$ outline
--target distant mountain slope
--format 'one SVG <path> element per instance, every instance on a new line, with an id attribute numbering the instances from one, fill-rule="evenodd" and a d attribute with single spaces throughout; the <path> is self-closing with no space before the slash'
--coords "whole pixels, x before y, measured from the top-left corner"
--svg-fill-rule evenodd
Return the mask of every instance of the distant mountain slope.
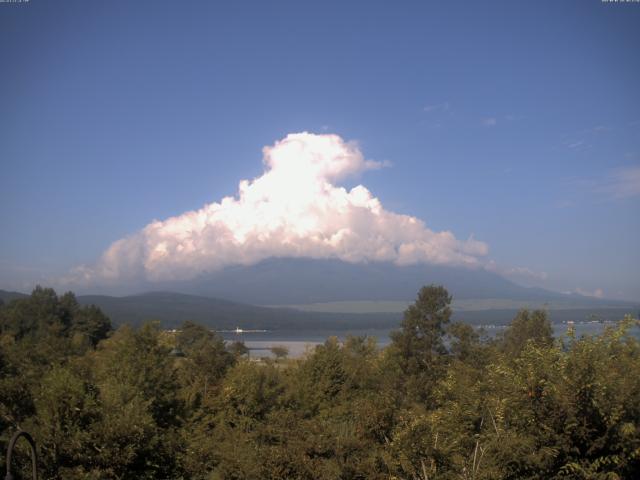
<path id="1" fill-rule="evenodd" d="M 411 303 L 422 286 L 433 283 L 445 286 L 454 297 L 454 319 L 477 323 L 505 323 L 511 320 L 520 307 L 549 309 L 552 321 L 585 320 L 594 315 L 602 319 L 620 318 L 626 313 L 637 314 L 640 303 L 611 301 L 520 286 L 494 273 L 484 270 L 422 265 L 399 266 L 389 263 L 353 264 L 335 260 L 289 259 L 270 259 L 251 266 L 235 266 L 218 272 L 204 274 L 194 280 L 175 282 L 137 284 L 135 288 L 139 291 L 144 288 L 155 292 L 128 296 L 78 295 L 80 303 L 97 305 L 117 324 L 138 324 L 151 319 L 160 320 L 165 327 L 174 327 L 188 319 L 217 329 L 248 328 L 283 329 L 326 329 L 396 327 L 402 317 L 403 304 Z M 0 291 L 0 299 L 7 301 L 25 296 L 21 293 Z M 117 285 L 130 292 L 133 286 Z M 286 308 L 297 304 L 298 309 Z M 266 305 L 280 305 L 267 309 Z"/>
<path id="2" fill-rule="evenodd" d="M 12 300 L 22 298 L 26 298 L 28 295 L 19 292 L 0 290 L 0 301 L 6 303 Z"/>
<path id="3" fill-rule="evenodd" d="M 184 320 L 191 320 L 215 329 L 254 328 L 273 330 L 337 330 L 383 328 L 397 328 L 403 315 L 397 312 L 377 313 L 333 313 L 300 311 L 292 309 L 260 307 L 217 299 L 167 292 L 152 292 L 144 294 L 122 297 L 96 295 L 78 296 L 79 303 L 97 305 L 110 317 L 115 324 L 127 324 L 137 325 L 149 320 L 159 320 L 165 328 L 178 327 Z M 550 319 L 556 323 L 570 320 L 583 321 L 591 319 L 593 315 L 602 320 L 614 320 L 622 318 L 625 313 L 635 313 L 628 308 L 582 308 L 550 311 Z M 477 311 L 454 311 L 453 319 L 474 324 L 504 324 L 510 322 L 517 313 L 517 309 L 496 309 Z"/>
<path id="4" fill-rule="evenodd" d="M 577 295 L 567 295 L 538 288 L 527 288 L 516 284 L 497 274 L 485 270 L 424 265 L 399 266 L 389 263 L 353 264 L 336 260 L 290 259 L 270 259 L 254 265 L 230 267 L 218 272 L 205 274 L 194 280 L 161 284 L 163 290 L 220 298 L 257 305 L 284 305 L 363 300 L 388 301 L 412 301 L 421 286 L 433 283 L 445 286 L 456 300 L 471 299 L 499 299 L 538 302 L 569 302 L 573 308 L 604 306 L 603 300 Z M 607 306 L 626 307 L 628 302 L 606 301 Z"/>
<path id="5" fill-rule="evenodd" d="M 397 312 L 363 313 L 335 313 L 304 311 L 285 308 L 268 308 L 205 297 L 169 292 L 152 292 L 143 294 L 120 297 L 101 295 L 82 295 L 77 297 L 81 304 L 94 304 L 101 308 L 110 318 L 115 325 L 128 324 L 137 325 L 150 320 L 159 320 L 164 328 L 175 328 L 187 319 L 215 329 L 233 329 L 238 326 L 246 329 L 255 328 L 273 330 L 352 330 L 378 328 L 398 328 L 403 313 Z M 611 308 L 586 307 L 588 308 L 570 308 L 550 311 L 550 319 L 556 323 L 570 320 L 583 321 L 595 318 L 606 320 L 614 320 L 622 318 L 626 313 L 638 313 L 638 308 L 623 307 Z M 504 324 L 510 322 L 517 312 L 516 308 L 474 310 L 454 310 L 453 319 L 474 324 Z M 15 299 L 26 298 L 24 293 L 0 291 L 0 298 L 8 302 Z"/>
<path id="6" fill-rule="evenodd" d="M 277 329 L 298 328 L 374 328 L 398 325 L 401 315 L 396 313 L 364 314 L 333 314 L 299 311 L 291 309 L 266 308 L 217 299 L 169 292 L 153 292 L 132 296 L 118 297 L 99 295 L 84 295 L 77 297 L 80 304 L 93 304 L 101 308 L 116 325 L 126 323 L 137 325 L 149 320 L 159 320 L 164 327 L 176 327 L 187 319 L 216 329 L 251 328 Z"/>

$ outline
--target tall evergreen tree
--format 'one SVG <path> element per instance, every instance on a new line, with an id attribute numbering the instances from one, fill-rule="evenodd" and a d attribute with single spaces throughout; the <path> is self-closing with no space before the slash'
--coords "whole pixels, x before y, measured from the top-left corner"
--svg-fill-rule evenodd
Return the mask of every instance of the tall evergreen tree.
<path id="1" fill-rule="evenodd" d="M 391 334 L 392 346 L 397 361 L 401 370 L 406 377 L 406 386 L 409 399 L 424 401 L 432 397 L 431 392 L 437 380 L 442 374 L 445 362 L 444 357 L 447 352 L 444 343 L 445 328 L 450 321 L 452 312 L 450 306 L 452 298 L 443 286 L 430 285 L 421 288 L 414 304 L 405 311 L 400 330 Z"/>

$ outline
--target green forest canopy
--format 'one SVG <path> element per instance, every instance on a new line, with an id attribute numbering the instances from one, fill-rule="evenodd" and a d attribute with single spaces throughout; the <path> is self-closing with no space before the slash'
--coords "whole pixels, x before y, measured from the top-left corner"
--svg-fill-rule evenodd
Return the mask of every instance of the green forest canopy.
<path id="1" fill-rule="evenodd" d="M 595 479 L 640 478 L 640 343 L 627 332 L 635 321 L 628 317 L 596 337 L 554 339 L 545 311 L 520 311 L 502 336 L 494 339 L 483 338 L 469 325 L 451 322 L 450 296 L 442 286 L 422 287 L 414 304 L 407 309 L 390 345 L 381 351 L 371 337 L 350 337 L 342 343 L 331 337 L 302 359 L 249 362 L 241 345 L 227 346 L 216 333 L 187 321 L 176 336 L 167 335 L 156 323 L 113 329 L 109 319 L 96 307 L 79 305 L 72 292 L 59 296 L 51 289 L 37 287 L 29 297 L 0 304 L 0 428 L 3 451 L 16 428 L 29 431 L 38 443 L 42 479 L 507 479 L 540 478 Z M 24 451 L 15 464 L 27 465 Z"/>

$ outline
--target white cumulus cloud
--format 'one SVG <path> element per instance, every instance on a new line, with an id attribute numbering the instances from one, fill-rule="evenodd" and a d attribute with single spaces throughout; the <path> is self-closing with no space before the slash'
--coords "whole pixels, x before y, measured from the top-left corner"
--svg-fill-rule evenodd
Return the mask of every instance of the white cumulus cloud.
<path id="1" fill-rule="evenodd" d="M 264 174 L 252 180 L 242 180 L 239 184 L 237 195 L 161 221 L 154 221 L 136 233 L 113 243 L 95 264 L 76 268 L 68 280 L 74 283 L 105 283 L 127 278 L 142 278 L 152 281 L 192 278 L 203 272 L 217 270 L 233 264 L 249 265 L 270 257 L 288 257 L 335 258 L 350 262 L 391 261 L 400 265 L 423 263 L 476 266 L 488 251 L 487 245 L 472 238 L 460 241 L 449 231 L 434 232 L 417 218 L 385 210 L 380 202 L 366 187 L 359 185 L 348 190 L 338 185 L 341 179 L 364 171 L 381 168 L 386 164 L 365 159 L 357 145 L 336 135 L 303 132 L 288 135 L 273 145 L 263 148 Z"/>

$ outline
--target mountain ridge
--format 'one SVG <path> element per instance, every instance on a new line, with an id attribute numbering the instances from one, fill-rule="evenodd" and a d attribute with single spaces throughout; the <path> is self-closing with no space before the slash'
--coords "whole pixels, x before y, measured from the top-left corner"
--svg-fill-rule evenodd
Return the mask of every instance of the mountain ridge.
<path id="1" fill-rule="evenodd" d="M 127 324 L 136 325 L 152 320 L 158 320 L 164 328 L 177 328 L 187 319 L 214 329 L 255 328 L 274 330 L 336 330 L 389 329 L 398 327 L 403 313 L 396 311 L 358 313 L 347 312 L 306 311 L 291 308 L 255 306 L 226 300 L 165 291 L 153 291 L 126 296 L 92 295 L 78 295 L 77 299 L 81 305 L 95 305 L 102 309 L 115 325 Z M 637 305 L 633 307 L 585 308 L 571 308 L 549 311 L 550 321 L 558 323 L 570 320 L 587 321 L 597 318 L 603 320 L 616 320 L 628 313 L 635 313 L 638 309 Z M 457 310 L 454 304 L 453 320 L 476 324 L 505 324 L 511 321 L 519 309 L 515 308 L 501 308 L 481 310 Z M 7 297 L 7 293 L 14 299 L 29 296 L 18 292 L 8 292 L 0 290 L 0 299 Z"/>
<path id="2" fill-rule="evenodd" d="M 230 267 L 217 272 L 203 274 L 192 280 L 162 283 L 148 286 L 165 290 L 231 300 L 256 305 L 287 305 L 366 300 L 387 301 L 398 300 L 409 301 L 414 299 L 417 291 L 424 285 L 433 284 L 444 285 L 456 300 L 497 298 L 526 301 L 573 301 L 587 307 L 600 306 L 605 302 L 609 305 L 627 306 L 636 302 L 629 302 L 596 298 L 550 291 L 539 287 L 523 287 L 487 269 L 425 265 L 398 266 L 388 262 L 349 263 L 334 259 L 326 260 L 283 258 L 274 258 L 252 265 Z"/>

